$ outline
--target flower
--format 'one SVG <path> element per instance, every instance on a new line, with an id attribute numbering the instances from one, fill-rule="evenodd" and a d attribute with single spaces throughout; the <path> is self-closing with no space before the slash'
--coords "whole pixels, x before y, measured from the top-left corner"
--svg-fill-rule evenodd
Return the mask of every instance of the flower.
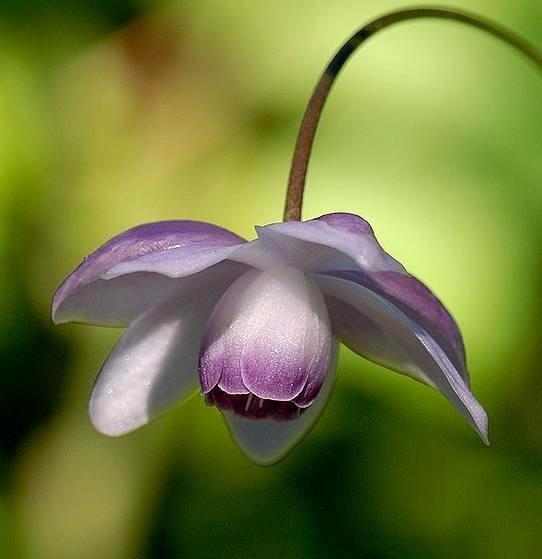
<path id="1" fill-rule="evenodd" d="M 241 449 L 258 464 L 269 464 L 281 458 L 304 436 L 320 415 L 333 387 L 339 340 L 365 358 L 412 377 L 441 391 L 487 443 L 487 415 L 470 391 L 462 337 L 454 320 L 430 290 L 380 247 L 370 225 L 359 216 L 337 212 L 304 222 L 290 221 L 256 228 L 257 239 L 249 242 L 218 226 L 194 221 L 167 221 L 138 226 L 115 237 L 87 257 L 56 291 L 51 308 L 54 323 L 78 322 L 106 326 L 128 327 L 103 366 L 90 395 L 89 413 L 96 430 L 114 437 L 134 430 L 193 393 L 199 385 L 207 403 L 220 409 Z"/>

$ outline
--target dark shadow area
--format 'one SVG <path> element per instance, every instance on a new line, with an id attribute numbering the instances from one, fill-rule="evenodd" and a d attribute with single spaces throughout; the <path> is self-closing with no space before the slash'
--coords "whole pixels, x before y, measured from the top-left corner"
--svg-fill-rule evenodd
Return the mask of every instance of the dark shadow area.
<path id="1" fill-rule="evenodd" d="M 142 2 L 135 0 L 55 0 L 46 2 L 39 0 L 27 0 L 23 2 L 16 0 L 2 0 L 1 5 L 1 19 L 12 24 L 22 21 L 26 23 L 40 19 L 47 15 L 49 19 L 53 13 L 63 16 L 73 15 L 80 19 L 83 13 L 94 19 L 100 20 L 106 24 L 109 30 L 113 30 L 144 14 L 145 10 Z"/>
<path id="2" fill-rule="evenodd" d="M 60 397 L 65 380 L 71 353 L 68 342 L 64 339 L 60 330 L 54 328 L 52 323 L 46 323 L 33 306 L 26 289 L 21 260 L 26 252 L 21 250 L 30 235 L 21 230 L 27 222 L 14 210 L 10 229 L 13 241 L 2 258 L 6 264 L 2 267 L 8 272 L 4 279 L 8 282 L 9 300 L 5 299 L 3 305 L 8 312 L 3 313 L 3 321 L 0 325 L 0 406 L 2 412 L 2 420 L 0 424 L 0 448 L 4 456 L 11 456 L 34 428 L 48 421 L 61 401 Z"/>

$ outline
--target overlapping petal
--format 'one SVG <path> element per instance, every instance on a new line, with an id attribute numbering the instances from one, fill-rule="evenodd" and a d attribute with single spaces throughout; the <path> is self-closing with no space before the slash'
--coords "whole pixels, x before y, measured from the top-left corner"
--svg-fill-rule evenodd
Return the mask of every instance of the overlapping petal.
<path id="1" fill-rule="evenodd" d="M 393 272 L 370 272 L 346 271 L 333 273 L 334 276 L 344 278 L 364 286 L 385 298 L 396 306 L 420 326 L 439 344 L 460 374 L 467 385 L 471 385 L 466 364 L 465 351 L 461 333 L 454 319 L 438 298 L 419 280 L 411 275 Z"/>
<path id="2" fill-rule="evenodd" d="M 303 222 L 292 221 L 277 223 L 257 228 L 259 240 L 269 250 L 280 254 L 285 263 L 307 271 L 318 272 L 332 270 L 394 271 L 401 273 L 405 272 L 403 266 L 384 251 L 378 242 L 370 225 L 359 216 L 343 213 L 326 214 L 316 219 Z"/>
<path id="3" fill-rule="evenodd" d="M 386 297 L 359 283 L 340 278 L 319 275 L 317 281 L 324 293 L 335 334 L 347 345 L 359 354 L 387 367 L 409 375 L 439 389 L 466 418 L 480 435 L 483 440 L 487 443 L 487 415 L 471 393 L 467 385 L 450 358 L 436 340 L 418 323 L 411 318 L 400 308 Z"/>
<path id="4" fill-rule="evenodd" d="M 125 434 L 145 424 L 151 419 L 172 405 L 179 404 L 196 389 L 198 382 L 197 365 L 200 341 L 206 321 L 214 305 L 229 284 L 221 274 L 208 275 L 204 286 L 192 282 L 189 288 L 154 306 L 133 322 L 121 338 L 103 366 L 94 386 L 89 403 L 89 411 L 92 422 L 98 431 L 111 436 Z"/>
<path id="5" fill-rule="evenodd" d="M 139 226 L 113 238 L 89 256 L 59 287 L 53 301 L 53 320 L 58 323 L 72 321 L 129 327 L 105 363 L 94 387 L 89 404 L 91 418 L 98 431 L 114 436 L 130 432 L 190 394 L 197 384 L 197 367 L 206 401 L 221 408 L 234 437 L 242 449 L 257 463 L 270 464 L 281 458 L 306 434 L 324 408 L 333 384 L 337 344 L 334 335 L 362 356 L 438 388 L 466 418 L 487 443 L 487 414 L 471 394 L 461 334 L 452 317 L 431 291 L 381 248 L 368 222 L 353 214 L 335 213 L 305 222 L 284 222 L 257 228 L 258 238 L 249 243 L 232 233 L 214 225 L 191 221 L 170 221 Z"/>
<path id="6" fill-rule="evenodd" d="M 333 213 L 305 222 L 290 222 L 274 224 L 257 229 L 261 246 L 259 253 L 270 252 L 276 260 L 279 256 L 286 263 L 298 266 L 306 270 L 324 272 L 351 280 L 366 286 L 391 301 L 429 333 L 446 353 L 467 384 L 469 380 L 465 360 L 465 353 L 461 335 L 454 320 L 442 304 L 423 283 L 407 273 L 403 266 L 386 253 L 378 244 L 371 226 L 359 216 L 346 213 Z"/>
<path id="7" fill-rule="evenodd" d="M 324 375 L 325 381 L 312 405 L 296 418 L 285 421 L 277 421 L 272 419 L 254 420 L 245 418 L 231 412 L 224 412 L 223 414 L 232 435 L 234 439 L 245 454 L 256 463 L 262 465 L 271 465 L 277 462 L 285 456 L 304 438 L 320 417 L 331 395 L 336 375 L 336 360 L 338 352 L 338 343 L 334 340 L 332 345 L 330 362 Z"/>
<path id="8" fill-rule="evenodd" d="M 222 262 L 239 246 L 246 242 L 237 235 L 214 225 L 193 221 L 165 221 L 138 226 L 115 237 L 93 252 L 58 288 L 53 299 L 52 308 L 53 320 L 57 323 L 74 321 L 111 326 L 125 326 L 147 309 L 168 297 L 179 287 L 178 278 L 191 276 Z M 236 265 L 229 263 L 223 267 L 228 275 Z M 239 266 L 240 273 L 244 268 Z"/>
<path id="9" fill-rule="evenodd" d="M 210 317 L 204 336 L 200 361 L 200 375 L 203 391 L 208 394 L 216 385 L 229 394 L 252 394 L 259 398 L 280 401 L 291 401 L 299 398 L 303 406 L 310 405 L 321 385 L 330 360 L 331 334 L 328 315 L 322 295 L 314 283 L 296 268 L 286 267 L 260 271 L 253 270 L 245 273 L 226 291 Z"/>

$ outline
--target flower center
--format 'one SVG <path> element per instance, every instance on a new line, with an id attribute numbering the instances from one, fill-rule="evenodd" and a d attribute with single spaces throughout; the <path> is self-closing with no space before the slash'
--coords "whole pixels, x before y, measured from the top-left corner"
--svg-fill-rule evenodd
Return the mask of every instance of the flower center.
<path id="1" fill-rule="evenodd" d="M 235 413 L 237 415 L 256 420 L 269 419 L 284 421 L 295 419 L 301 415 L 307 408 L 298 407 L 294 402 L 283 402 L 259 398 L 250 393 L 246 394 L 232 395 L 225 392 L 216 386 L 211 392 L 205 394 L 205 403 L 210 406 L 215 406 L 223 411 Z"/>

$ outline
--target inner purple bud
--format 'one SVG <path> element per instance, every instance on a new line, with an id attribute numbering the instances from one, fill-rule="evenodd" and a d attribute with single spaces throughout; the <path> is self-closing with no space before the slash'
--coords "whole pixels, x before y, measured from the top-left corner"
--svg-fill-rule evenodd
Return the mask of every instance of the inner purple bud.
<path id="1" fill-rule="evenodd" d="M 231 285 L 218 302 L 207 323 L 200 353 L 199 370 L 201 387 L 208 404 L 249 418 L 285 420 L 295 419 L 313 402 L 321 387 L 330 363 L 332 339 L 328 314 L 323 297 L 316 284 L 297 268 L 283 267 L 260 271 L 253 270 L 244 274 Z"/>
<path id="2" fill-rule="evenodd" d="M 300 407 L 293 402 L 282 402 L 274 400 L 266 400 L 255 397 L 252 393 L 248 394 L 229 394 L 225 392 L 218 387 L 216 387 L 205 395 L 205 402 L 211 406 L 215 406 L 223 411 L 228 411 L 244 417 L 256 420 L 273 419 L 278 421 L 295 419 L 301 415 L 307 408 Z"/>

